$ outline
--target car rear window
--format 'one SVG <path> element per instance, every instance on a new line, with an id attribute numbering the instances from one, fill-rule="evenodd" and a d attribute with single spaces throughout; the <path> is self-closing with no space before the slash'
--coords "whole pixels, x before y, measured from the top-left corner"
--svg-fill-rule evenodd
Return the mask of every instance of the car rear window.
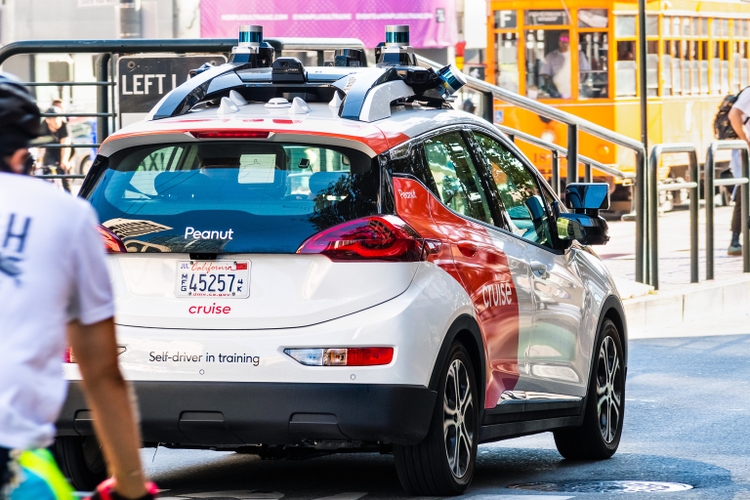
<path id="1" fill-rule="evenodd" d="M 102 224 L 122 239 L 128 252 L 253 253 L 294 253 L 305 240 L 316 233 L 341 223 L 378 213 L 379 168 L 376 160 L 359 151 L 343 148 L 302 144 L 219 142 L 140 146 L 118 152 L 107 159 L 107 169 L 100 169 L 92 190 L 84 195 L 96 209 Z"/>

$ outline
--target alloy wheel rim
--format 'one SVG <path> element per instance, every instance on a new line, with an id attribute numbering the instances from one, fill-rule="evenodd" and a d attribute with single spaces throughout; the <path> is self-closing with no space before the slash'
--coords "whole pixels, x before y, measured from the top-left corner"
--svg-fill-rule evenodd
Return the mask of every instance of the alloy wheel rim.
<path id="1" fill-rule="evenodd" d="M 605 443 L 610 444 L 616 439 L 621 422 L 622 408 L 622 369 L 616 344 L 611 336 L 606 336 L 600 347 L 597 365 L 597 413 L 600 431 Z"/>
<path id="2" fill-rule="evenodd" d="M 446 455 L 449 467 L 453 476 L 458 479 L 465 477 L 470 465 L 474 440 L 475 417 L 474 404 L 471 387 L 471 381 L 465 365 L 458 359 L 454 359 L 449 367 L 445 382 L 443 407 L 444 419 L 444 439 Z"/>

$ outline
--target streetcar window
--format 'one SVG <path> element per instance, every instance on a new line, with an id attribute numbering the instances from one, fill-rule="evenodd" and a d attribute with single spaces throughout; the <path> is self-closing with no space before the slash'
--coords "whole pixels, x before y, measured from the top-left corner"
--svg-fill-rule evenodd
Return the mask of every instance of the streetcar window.
<path id="1" fill-rule="evenodd" d="M 578 12 L 578 26 L 581 28 L 608 28 L 608 14 L 607 9 L 580 9 Z"/>
<path id="2" fill-rule="evenodd" d="M 527 93 L 529 97 L 558 98 L 566 99 L 572 97 L 571 80 L 572 66 L 571 55 L 571 41 L 569 31 L 552 29 L 544 30 L 526 30 L 526 55 Z M 579 52 L 579 70 L 586 73 L 592 69 L 585 55 Z"/>
<path id="3" fill-rule="evenodd" d="M 615 33 L 616 37 L 632 37 L 636 36 L 636 21 L 634 15 L 618 15 L 615 19 Z"/>
<path id="4" fill-rule="evenodd" d="M 671 36 L 671 18 L 666 16 L 662 18 L 662 34 L 666 37 Z"/>
<path id="5" fill-rule="evenodd" d="M 608 34 L 604 32 L 579 33 L 579 95 L 581 99 L 592 98 L 605 98 L 609 96 L 608 87 Z"/>
<path id="6" fill-rule="evenodd" d="M 665 40 L 663 44 L 664 46 L 664 51 L 662 56 L 663 76 L 664 80 L 663 85 L 664 91 L 664 95 L 672 95 L 672 67 L 671 44 L 670 42 Z"/>
<path id="7" fill-rule="evenodd" d="M 646 36 L 658 36 L 658 16 L 654 15 L 647 15 L 646 20 Z"/>
<path id="8" fill-rule="evenodd" d="M 637 66 L 635 60 L 635 41 L 617 41 L 617 60 L 615 64 L 616 88 L 616 97 L 631 97 L 636 95 Z"/>
<path id="9" fill-rule="evenodd" d="M 736 37 L 740 37 L 744 36 L 744 32 L 743 28 L 744 26 L 745 20 L 735 19 L 734 22 L 734 36 Z"/>
<path id="10" fill-rule="evenodd" d="M 647 41 L 647 96 L 657 96 L 659 83 L 658 72 L 658 41 Z"/>
<path id="11" fill-rule="evenodd" d="M 691 84 L 692 94 L 695 95 L 699 94 L 701 90 L 700 87 L 700 66 L 697 53 L 697 42 L 692 40 L 688 41 L 688 45 L 690 61 L 690 66 L 692 69 L 692 80 Z"/>
<path id="12" fill-rule="evenodd" d="M 725 37 L 729 36 L 728 19 L 713 19 L 713 37 Z"/>
<path id="13" fill-rule="evenodd" d="M 732 79 L 731 84 L 730 92 L 734 93 L 739 90 L 741 70 L 740 53 L 740 42 L 733 42 L 732 46 L 734 66 Z M 737 22 L 735 22 L 735 36 L 736 34 L 737 26 Z"/>
<path id="14" fill-rule="evenodd" d="M 496 79 L 497 85 L 507 90 L 517 93 L 519 89 L 518 46 L 517 33 L 495 33 L 495 45 L 497 49 Z"/>

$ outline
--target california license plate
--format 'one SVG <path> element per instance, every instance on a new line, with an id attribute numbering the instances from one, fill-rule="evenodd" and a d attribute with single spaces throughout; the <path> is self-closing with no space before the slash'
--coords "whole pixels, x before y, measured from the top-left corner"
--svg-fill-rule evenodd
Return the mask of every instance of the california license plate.
<path id="1" fill-rule="evenodd" d="M 179 261 L 176 288 L 176 297 L 240 298 L 247 298 L 249 294 L 249 283 L 250 261 Z"/>

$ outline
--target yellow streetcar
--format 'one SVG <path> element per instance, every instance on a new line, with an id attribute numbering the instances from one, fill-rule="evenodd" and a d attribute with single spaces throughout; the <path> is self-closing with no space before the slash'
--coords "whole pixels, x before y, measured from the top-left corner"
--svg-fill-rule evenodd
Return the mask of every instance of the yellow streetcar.
<path id="1" fill-rule="evenodd" d="M 640 123 L 637 32 L 637 1 L 616 2 L 600 0 L 491 0 L 488 29 L 487 80 L 504 88 L 541 101 L 636 139 L 640 139 Z M 672 142 L 692 142 L 703 152 L 713 139 L 713 119 L 724 96 L 750 85 L 750 65 L 748 59 L 750 3 L 735 0 L 719 1 L 664 0 L 647 3 L 646 21 L 647 37 L 647 62 L 648 130 L 649 144 Z M 512 127 L 564 146 L 567 142 L 566 127 L 496 100 L 494 111 L 496 123 Z M 635 171 L 632 152 L 581 133 L 580 153 L 626 171 Z M 667 157 L 660 170 L 661 180 L 686 177 L 686 158 Z M 619 184 L 619 179 L 602 179 L 612 183 L 614 208 L 627 210 L 630 190 Z M 521 145 L 527 154 L 549 178 L 549 153 L 529 145 Z"/>

